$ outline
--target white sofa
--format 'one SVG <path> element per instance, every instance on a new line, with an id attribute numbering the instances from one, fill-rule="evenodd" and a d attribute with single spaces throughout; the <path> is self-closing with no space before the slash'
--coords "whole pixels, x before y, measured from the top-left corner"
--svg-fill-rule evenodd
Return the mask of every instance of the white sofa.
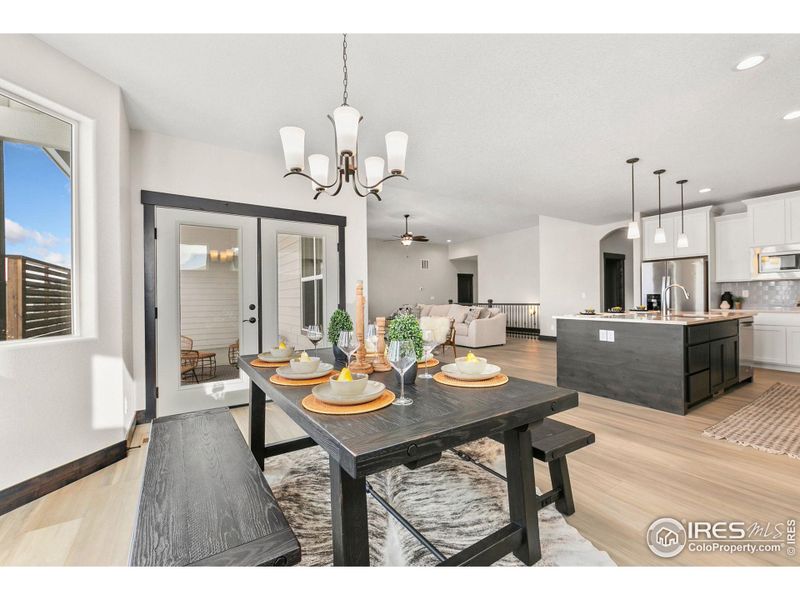
<path id="1" fill-rule="evenodd" d="M 421 317 L 429 316 L 434 317 L 449 317 L 454 319 L 455 327 L 455 343 L 459 346 L 474 348 L 501 345 L 506 344 L 506 317 L 499 309 L 482 307 L 484 316 L 473 320 L 469 323 L 465 323 L 471 307 L 454 304 L 446 304 L 442 305 L 419 305 Z"/>

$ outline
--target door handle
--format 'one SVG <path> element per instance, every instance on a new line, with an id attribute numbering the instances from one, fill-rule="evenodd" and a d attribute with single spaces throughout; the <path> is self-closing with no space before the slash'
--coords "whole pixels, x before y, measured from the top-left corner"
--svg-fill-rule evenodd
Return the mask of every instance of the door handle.
<path id="1" fill-rule="evenodd" d="M 241 322 L 243 322 L 256 323 L 257 319 L 255 317 L 251 317 L 248 319 L 246 319 Z"/>

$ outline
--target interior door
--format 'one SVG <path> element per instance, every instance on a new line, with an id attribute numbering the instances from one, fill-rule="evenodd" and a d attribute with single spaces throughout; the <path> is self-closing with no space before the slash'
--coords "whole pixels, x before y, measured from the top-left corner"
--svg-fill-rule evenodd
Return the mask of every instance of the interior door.
<path id="1" fill-rule="evenodd" d="M 473 274 L 469 274 L 457 273 L 457 303 L 463 305 L 469 305 L 473 303 Z"/>
<path id="2" fill-rule="evenodd" d="M 338 227 L 307 223 L 261 219 L 262 284 L 262 306 L 261 313 L 264 351 L 282 339 L 295 348 L 310 349 L 314 347 L 303 334 L 308 325 L 319 325 L 323 332 L 323 339 L 317 347 L 330 347 L 327 337 L 327 327 L 331 314 L 339 305 L 339 270 Z"/>
<path id="3" fill-rule="evenodd" d="M 257 222 L 256 218 L 176 209 L 156 208 L 157 246 L 156 300 L 157 304 L 157 389 L 156 412 L 158 416 L 247 403 L 248 381 L 236 366 L 237 355 L 257 352 L 258 343 L 257 270 Z"/>

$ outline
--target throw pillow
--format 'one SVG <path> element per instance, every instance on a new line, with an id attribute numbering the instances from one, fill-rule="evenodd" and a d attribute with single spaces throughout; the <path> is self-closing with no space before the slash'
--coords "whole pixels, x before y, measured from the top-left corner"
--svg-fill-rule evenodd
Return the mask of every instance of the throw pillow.
<path id="1" fill-rule="evenodd" d="M 454 304 L 450 306 L 447 316 L 454 319 L 454 324 L 459 324 L 464 322 L 468 313 L 468 308 L 457 304 Z"/>
<path id="2" fill-rule="evenodd" d="M 482 309 L 479 307 L 473 307 L 475 308 L 470 308 L 466 317 L 464 323 L 468 325 L 474 320 L 481 318 Z"/>

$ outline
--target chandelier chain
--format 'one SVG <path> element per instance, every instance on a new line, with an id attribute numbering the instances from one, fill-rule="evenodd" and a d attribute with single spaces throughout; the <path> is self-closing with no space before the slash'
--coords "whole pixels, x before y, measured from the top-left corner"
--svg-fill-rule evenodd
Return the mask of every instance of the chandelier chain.
<path id="1" fill-rule="evenodd" d="M 343 106 L 348 106 L 348 92 L 347 88 L 348 84 L 347 52 L 347 35 L 346 32 L 343 36 L 343 50 L 342 54 L 343 60 Z"/>

